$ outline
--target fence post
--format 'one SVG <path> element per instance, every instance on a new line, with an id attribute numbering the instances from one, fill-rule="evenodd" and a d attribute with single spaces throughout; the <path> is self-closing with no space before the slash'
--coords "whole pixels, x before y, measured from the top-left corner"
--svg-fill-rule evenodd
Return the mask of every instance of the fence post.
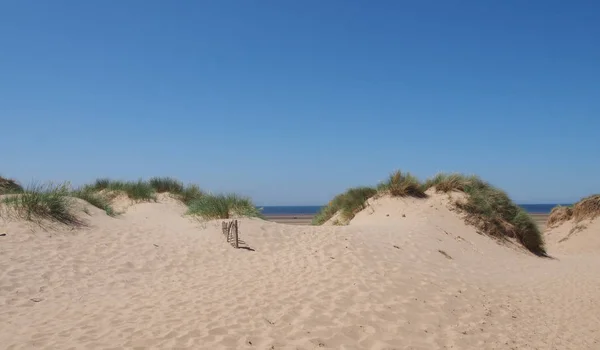
<path id="1" fill-rule="evenodd" d="M 234 246 L 237 250 L 239 248 L 239 244 L 238 229 L 238 222 L 236 219 L 234 222 L 234 237 L 235 241 Z"/>

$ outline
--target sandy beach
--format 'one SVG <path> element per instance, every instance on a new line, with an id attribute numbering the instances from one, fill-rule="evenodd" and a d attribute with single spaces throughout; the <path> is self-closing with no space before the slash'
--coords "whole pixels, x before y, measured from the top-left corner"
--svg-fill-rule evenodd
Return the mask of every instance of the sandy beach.
<path id="1" fill-rule="evenodd" d="M 255 219 L 240 219 L 241 249 L 233 249 L 221 235 L 220 220 L 201 223 L 183 215 L 186 207 L 176 201 L 164 199 L 158 202 L 130 205 L 125 213 L 115 218 L 81 202 L 88 228 L 42 230 L 26 222 L 3 219 L 0 226 L 0 275 L 0 343 L 4 349 L 381 349 L 598 349 L 600 339 L 598 253 L 573 237 L 567 251 L 550 239 L 548 250 L 555 259 L 540 258 L 512 244 L 503 244 L 478 233 L 437 197 L 421 201 L 419 205 L 401 199 L 393 204 L 382 202 L 358 214 L 348 226 L 310 226 L 282 224 Z"/>
<path id="2" fill-rule="evenodd" d="M 600 162 L 596 161 L 600 147 L 600 1 L 388 1 L 337 1 L 0 1 L 1 64 L 0 79 L 0 350 L 600 350 Z"/>

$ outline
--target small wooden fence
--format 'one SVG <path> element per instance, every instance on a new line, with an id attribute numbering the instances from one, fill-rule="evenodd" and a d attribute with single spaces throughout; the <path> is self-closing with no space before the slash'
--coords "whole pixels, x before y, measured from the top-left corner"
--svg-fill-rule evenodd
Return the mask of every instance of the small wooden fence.
<path id="1" fill-rule="evenodd" d="M 239 248 L 238 221 L 236 220 L 232 220 L 234 221 L 227 222 L 223 221 L 222 224 L 222 232 L 225 237 L 226 235 L 227 242 L 232 244 L 233 247 L 237 249 Z"/>

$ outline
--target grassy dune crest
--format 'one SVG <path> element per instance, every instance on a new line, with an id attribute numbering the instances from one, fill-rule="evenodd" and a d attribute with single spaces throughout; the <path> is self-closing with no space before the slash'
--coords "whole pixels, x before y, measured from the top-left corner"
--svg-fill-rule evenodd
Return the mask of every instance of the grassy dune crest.
<path id="1" fill-rule="evenodd" d="M 348 189 L 347 191 L 333 198 L 327 206 L 323 207 L 319 213 L 313 219 L 313 225 L 321 225 L 326 222 L 339 212 L 343 221 L 349 221 L 359 212 L 365 208 L 367 200 L 377 195 L 388 194 L 395 197 L 403 197 L 407 196 L 425 199 L 426 195 L 418 179 L 409 173 L 403 173 L 399 170 L 391 174 L 386 181 L 379 184 L 376 188 L 370 187 L 357 187 Z"/>
<path id="2" fill-rule="evenodd" d="M 554 227 L 572 219 L 576 222 L 588 219 L 588 220 L 592 220 L 600 216 L 600 194 L 596 194 L 584 198 L 570 207 L 558 206 L 553 209 L 547 221 L 547 227 Z"/>
<path id="3" fill-rule="evenodd" d="M 84 190 L 88 191 L 92 190 L 99 191 L 106 191 L 123 192 L 131 199 L 137 201 L 156 201 L 156 191 L 149 183 L 142 180 L 134 181 L 127 181 L 113 180 L 106 178 L 102 178 L 96 180 L 93 184 L 84 186 Z"/>
<path id="4" fill-rule="evenodd" d="M 200 217 L 207 220 L 216 219 L 227 219 L 238 216 L 249 217 L 262 217 L 261 213 L 253 203 L 250 198 L 245 197 L 234 194 L 222 194 L 216 195 L 208 194 L 202 196 L 199 198 L 191 201 L 189 205 L 187 214 Z"/>
<path id="5" fill-rule="evenodd" d="M 540 255 L 545 255 L 545 249 L 542 235 L 534 221 L 526 212 L 513 202 L 505 192 L 497 188 L 475 176 L 470 176 L 454 173 L 456 174 L 439 174 L 424 183 L 424 187 L 433 188 L 438 192 L 445 192 L 458 191 L 466 194 L 467 202 L 456 202 L 457 207 L 466 214 L 465 221 L 474 226 L 484 233 L 497 238 L 516 238 L 522 245 L 535 254 Z"/>
<path id="6" fill-rule="evenodd" d="M 179 180 L 169 177 L 154 177 L 146 181 L 141 180 L 135 181 L 122 181 L 105 178 L 97 179 L 93 184 L 83 187 L 87 191 L 102 191 L 123 192 L 131 199 L 137 201 L 156 201 L 156 193 L 169 193 L 174 197 L 180 200 L 185 204 L 188 205 L 194 200 L 198 199 L 205 194 L 196 184 L 185 185 Z"/>
<path id="7" fill-rule="evenodd" d="M 366 201 L 377 193 L 376 188 L 366 187 L 357 187 L 349 189 L 345 192 L 333 198 L 327 206 L 323 207 L 319 213 L 313 218 L 313 225 L 321 225 L 330 219 L 338 212 L 340 212 L 343 219 L 348 220 L 352 219 L 356 213 L 364 209 Z"/>
<path id="8" fill-rule="evenodd" d="M 418 198 L 423 198 L 427 197 L 419 180 L 414 176 L 409 173 L 403 173 L 400 171 L 396 171 L 389 176 L 388 180 L 378 185 L 377 190 L 380 193 L 388 193 L 392 196 L 397 197 L 406 197 L 406 196 Z"/>
<path id="9" fill-rule="evenodd" d="M 454 203 L 465 215 L 465 222 L 476 227 L 481 232 L 497 238 L 516 238 L 525 248 L 538 255 L 546 255 L 542 235 L 532 218 L 509 198 L 505 192 L 480 179 L 479 177 L 460 174 L 439 174 L 427 180 L 423 183 L 409 173 L 403 173 L 397 170 L 384 182 L 378 186 L 376 190 L 366 187 L 351 189 L 344 193 L 337 196 L 314 217 L 313 224 L 321 225 L 339 212 L 344 218 L 349 220 L 359 211 L 364 209 L 366 200 L 376 195 L 388 194 L 395 197 L 408 196 L 419 198 L 426 198 L 428 189 L 433 188 L 436 192 L 447 193 L 455 191 L 466 194 L 466 200 Z M 589 213 L 596 204 L 600 208 L 600 200 L 587 205 Z M 364 195 L 350 195 L 358 192 Z"/>
<path id="10" fill-rule="evenodd" d="M 5 194 L 9 194 L 22 192 L 23 190 L 22 186 L 15 180 L 6 178 L 0 176 L 0 195 Z"/>
<path id="11" fill-rule="evenodd" d="M 73 212 L 73 201 L 71 195 L 70 187 L 66 183 L 57 185 L 49 184 L 45 185 L 33 184 L 28 186 L 19 193 L 2 199 L 2 203 L 5 207 L 9 215 L 13 215 L 19 218 L 40 223 L 44 220 L 52 221 L 72 226 L 80 226 L 84 224 Z"/>

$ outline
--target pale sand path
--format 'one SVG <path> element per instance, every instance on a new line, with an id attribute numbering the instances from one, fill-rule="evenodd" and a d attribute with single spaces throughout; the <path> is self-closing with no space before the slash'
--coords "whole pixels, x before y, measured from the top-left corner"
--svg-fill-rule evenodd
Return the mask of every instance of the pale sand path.
<path id="1" fill-rule="evenodd" d="M 254 250 L 235 250 L 225 242 L 216 221 L 203 226 L 182 217 L 183 208 L 172 203 L 133 205 L 125 215 L 113 220 L 92 207 L 89 228 L 76 232 L 32 233 L 25 230 L 25 224 L 0 221 L 0 231 L 9 233 L 0 239 L 0 348 L 13 349 L 317 349 L 600 349 L 600 281 L 598 252 L 581 254 L 558 254 L 558 260 L 543 259 L 498 244 L 467 227 L 442 205 L 434 203 L 430 210 L 416 210 L 382 224 L 381 219 L 359 218 L 348 227 L 291 226 L 250 219 L 241 220 L 241 239 Z M 452 260 L 437 251 L 442 249 Z"/>

